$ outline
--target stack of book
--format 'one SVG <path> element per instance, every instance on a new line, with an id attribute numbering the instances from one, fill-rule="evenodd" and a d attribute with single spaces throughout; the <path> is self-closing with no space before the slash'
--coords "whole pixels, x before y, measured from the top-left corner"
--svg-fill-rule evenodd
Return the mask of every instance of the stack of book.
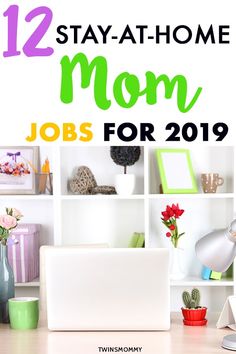
<path id="1" fill-rule="evenodd" d="M 130 241 L 129 246 L 131 248 L 141 248 L 145 247 L 145 240 L 144 233 L 142 233 L 134 232 L 134 233 Z"/>
<path id="2" fill-rule="evenodd" d="M 202 274 L 202 279 L 205 280 L 210 280 L 208 279 L 216 280 L 220 280 L 222 276 L 222 273 L 213 271 L 209 268 L 205 267 L 203 267 Z"/>

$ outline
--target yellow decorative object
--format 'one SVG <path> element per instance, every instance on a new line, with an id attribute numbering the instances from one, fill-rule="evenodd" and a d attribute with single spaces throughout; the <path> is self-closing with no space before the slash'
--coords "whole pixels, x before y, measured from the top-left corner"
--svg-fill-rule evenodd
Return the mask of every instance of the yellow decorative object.
<path id="1" fill-rule="evenodd" d="M 47 159 L 46 157 L 45 162 L 42 166 L 42 172 L 44 173 L 48 173 L 49 175 L 50 171 L 50 164 L 48 158 Z"/>

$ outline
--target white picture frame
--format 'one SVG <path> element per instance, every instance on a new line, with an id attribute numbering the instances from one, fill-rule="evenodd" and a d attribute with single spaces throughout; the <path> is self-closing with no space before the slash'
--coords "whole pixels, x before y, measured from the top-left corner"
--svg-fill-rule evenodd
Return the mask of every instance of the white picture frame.
<path id="1" fill-rule="evenodd" d="M 15 195 L 19 194 L 23 195 L 28 194 L 36 194 L 36 176 L 38 164 L 39 149 L 38 147 L 14 146 L 0 146 L 0 195 Z"/>

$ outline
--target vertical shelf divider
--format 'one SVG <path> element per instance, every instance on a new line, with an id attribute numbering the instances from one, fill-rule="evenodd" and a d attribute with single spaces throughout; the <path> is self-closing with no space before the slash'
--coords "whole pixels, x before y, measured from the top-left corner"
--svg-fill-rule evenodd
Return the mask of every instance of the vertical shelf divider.
<path id="1" fill-rule="evenodd" d="M 59 146 L 54 146 L 53 149 L 53 157 L 54 167 L 53 184 L 54 188 L 53 195 L 53 201 L 54 223 L 54 245 L 62 245 L 62 228 L 61 221 L 62 223 L 61 206 L 62 199 L 61 196 L 61 167 L 60 169 L 61 163 L 61 151 Z"/>
<path id="2" fill-rule="evenodd" d="M 145 248 L 149 248 L 152 246 L 150 246 L 149 227 L 150 220 L 149 215 L 149 169 L 149 149 L 148 147 L 144 147 L 144 193 L 144 216 L 145 236 Z"/>
<path id="3" fill-rule="evenodd" d="M 236 160 L 235 147 L 233 147 L 233 169 L 234 173 L 233 180 L 233 193 L 234 197 L 233 208 L 233 217 L 235 220 L 236 216 L 236 193 L 235 187 L 236 189 L 236 175 L 235 171 L 236 165 Z M 233 280 L 234 284 L 233 289 L 233 293 L 235 296 L 236 292 L 236 260 L 234 260 L 233 265 Z"/>

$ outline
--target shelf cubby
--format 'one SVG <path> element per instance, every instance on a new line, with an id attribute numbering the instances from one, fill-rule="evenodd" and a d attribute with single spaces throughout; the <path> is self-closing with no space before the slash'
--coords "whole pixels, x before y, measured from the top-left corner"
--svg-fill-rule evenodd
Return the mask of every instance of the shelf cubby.
<path id="1" fill-rule="evenodd" d="M 10 200 L 5 199 L 0 197 L 0 210 L 4 212 L 5 207 L 13 207 L 21 211 L 23 217 L 21 220 L 22 223 L 35 223 L 41 225 L 40 234 L 40 245 L 46 245 L 44 244 L 54 245 L 54 226 L 53 219 L 54 221 L 53 203 L 53 199 L 28 199 L 26 198 L 22 199 L 17 197 L 19 196 L 14 196 L 14 198 L 10 198 Z"/>
<path id="2" fill-rule="evenodd" d="M 200 182 L 200 178 L 202 173 L 217 173 L 224 178 L 224 184 L 217 189 L 217 194 L 226 193 L 234 193 L 234 150 L 232 146 L 198 146 L 193 148 L 189 148 L 194 172 L 196 176 L 198 188 L 199 193 L 203 193 L 202 187 Z M 149 194 L 160 194 L 159 187 L 161 183 L 160 176 L 157 165 L 156 155 L 155 153 L 158 147 L 154 147 L 149 149 Z"/>
<path id="3" fill-rule="evenodd" d="M 171 286 L 171 294 L 170 298 L 171 304 L 171 311 L 180 311 L 181 307 L 183 307 L 182 297 L 182 293 L 184 290 L 191 291 L 193 287 L 198 286 L 201 293 L 201 304 L 207 307 L 209 312 L 220 313 L 226 300 L 228 296 L 232 295 L 233 291 L 233 286 L 226 286 L 223 284 L 217 287 L 213 286 L 202 286 L 200 287 L 198 283 L 187 283 L 180 286 Z"/>
<path id="4" fill-rule="evenodd" d="M 99 199 L 94 198 L 93 200 L 86 199 L 84 200 L 63 200 L 61 213 L 62 227 L 62 244 L 66 245 L 84 243 L 104 243 L 111 247 L 127 247 L 134 232 L 144 232 L 145 227 L 144 218 L 144 204 L 143 200 L 136 200 L 128 199 L 124 200 L 120 199 L 115 200 Z"/>
<path id="5" fill-rule="evenodd" d="M 228 199 L 216 198 L 212 199 L 198 198 L 196 203 L 194 198 L 186 199 L 179 195 L 178 198 L 167 195 L 165 199 L 151 199 L 149 207 L 149 247 L 170 247 L 170 240 L 165 236 L 167 231 L 166 227 L 160 222 L 161 215 L 161 211 L 165 210 L 166 206 L 178 203 L 185 211 L 178 223 L 179 231 L 185 233 L 179 241 L 179 247 L 183 249 L 182 266 L 187 272 L 187 276 L 196 277 L 200 279 L 201 275 L 202 265 L 198 260 L 195 254 L 195 243 L 202 237 L 215 229 L 227 228 L 233 217 L 233 208 L 234 206 L 232 198 Z"/>
<path id="6" fill-rule="evenodd" d="M 110 146 L 100 146 L 96 147 L 61 147 L 61 194 L 66 195 L 71 194 L 68 183 L 69 181 L 74 175 L 80 166 L 88 166 L 94 175 L 98 185 L 109 185 L 114 186 L 115 180 L 115 174 L 123 174 L 123 167 L 115 164 L 110 156 Z M 134 195 L 139 195 L 144 193 L 144 176 L 143 147 L 140 158 L 133 166 L 127 167 L 127 173 L 133 173 L 136 177 L 136 185 Z"/>

